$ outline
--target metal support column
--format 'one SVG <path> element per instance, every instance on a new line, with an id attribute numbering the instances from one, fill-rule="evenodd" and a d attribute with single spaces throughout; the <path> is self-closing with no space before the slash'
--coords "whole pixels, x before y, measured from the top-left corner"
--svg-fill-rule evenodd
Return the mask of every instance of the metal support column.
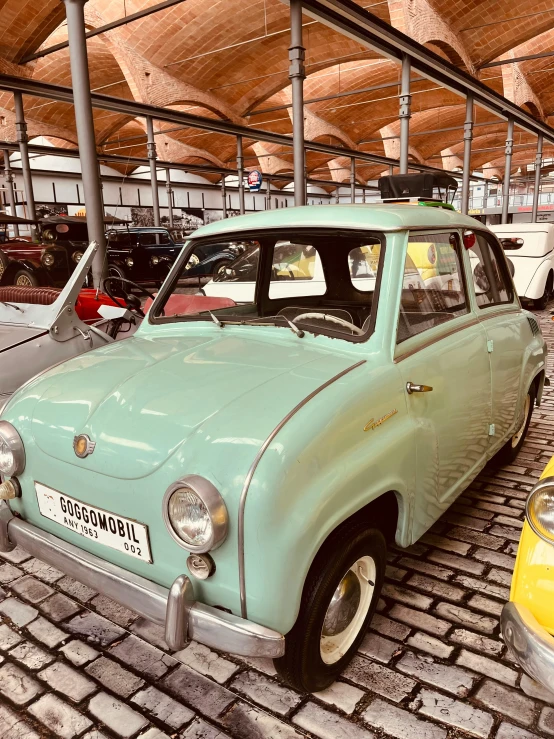
<path id="1" fill-rule="evenodd" d="M 351 202 L 354 203 L 356 202 L 356 165 L 355 160 L 352 156 L 351 160 L 350 179 Z"/>
<path id="2" fill-rule="evenodd" d="M 99 247 L 93 262 L 92 269 L 94 286 L 99 288 L 107 271 L 104 214 L 97 156 L 87 52 L 85 33 L 84 4 L 86 0 L 64 0 L 66 11 L 74 108 L 83 185 L 89 239 L 97 242 Z"/>
<path id="3" fill-rule="evenodd" d="M 302 41 L 302 0 L 290 0 L 291 44 L 289 48 L 289 77 L 292 87 L 293 142 L 294 192 L 294 201 L 296 206 L 306 205 L 306 199 L 305 154 L 304 149 L 304 111 L 303 84 L 306 76 L 304 64 L 305 52 Z"/>
<path id="4" fill-rule="evenodd" d="M 508 128 L 505 152 L 505 167 L 503 187 L 502 217 L 501 224 L 508 224 L 509 200 L 511 173 L 511 167 L 513 148 L 514 121 L 511 117 L 508 121 Z"/>
<path id="5" fill-rule="evenodd" d="M 20 156 L 25 198 L 26 202 L 26 211 L 27 218 L 36 219 L 36 211 L 34 198 L 32 176 L 31 172 L 28 148 L 28 143 L 27 126 L 25 121 L 23 100 L 21 92 L 14 92 L 14 98 L 16 129 L 17 141 L 19 145 Z M 33 240 L 36 238 L 36 226 L 30 227 Z"/>
<path id="6" fill-rule="evenodd" d="M 173 212 L 173 191 L 172 187 L 171 182 L 170 168 L 166 168 L 166 189 L 168 201 L 168 207 L 169 227 L 174 227 Z"/>
<path id="7" fill-rule="evenodd" d="M 237 138 L 237 160 L 238 182 L 239 204 L 240 215 L 245 213 L 245 207 L 244 176 L 243 137 L 240 134 Z"/>
<path id="8" fill-rule="evenodd" d="M 541 174 L 543 150 L 543 135 L 539 133 L 537 143 L 537 149 L 535 163 L 535 182 L 532 207 L 532 222 L 535 223 L 537 222 L 538 209 L 540 196 L 540 188 Z"/>
<path id="9" fill-rule="evenodd" d="M 464 150 L 463 163 L 462 182 L 461 205 L 461 210 L 462 214 L 468 214 L 469 208 L 470 179 L 471 171 L 471 153 L 473 134 L 473 97 L 468 95 L 466 101 L 466 116 L 464 126 Z"/>
<path id="10" fill-rule="evenodd" d="M 153 208 L 154 224 L 157 228 L 161 225 L 158 186 L 156 164 L 157 157 L 156 154 L 156 148 L 154 135 L 153 120 L 151 116 L 146 117 L 147 129 L 147 156 L 149 160 L 151 178 L 152 198 Z"/>
<path id="11" fill-rule="evenodd" d="M 338 184 L 337 185 L 335 191 L 335 203 L 338 204 L 340 203 L 340 188 Z"/>
<path id="12" fill-rule="evenodd" d="M 6 148 L 3 152 L 4 162 L 4 173 L 9 204 L 12 216 L 17 216 L 16 209 L 16 202 L 14 184 L 14 175 L 10 165 L 10 158 L 9 160 L 10 153 Z M 14 236 L 19 236 L 19 228 L 17 224 L 13 224 Z"/>
<path id="13" fill-rule="evenodd" d="M 399 170 L 400 174 L 408 174 L 409 149 L 409 123 L 411 116 L 411 104 L 410 83 L 411 65 L 410 58 L 405 54 L 402 59 L 401 84 L 401 88 L 399 116 L 400 120 L 400 151 Z"/>
<path id="14" fill-rule="evenodd" d="M 272 208 L 271 199 L 271 181 L 268 175 L 267 180 L 267 190 L 266 205 L 266 209 L 269 210 Z M 296 205 L 296 200 L 295 203 Z"/>
<path id="15" fill-rule="evenodd" d="M 223 219 L 227 218 L 227 200 L 226 183 L 226 179 L 224 174 L 221 179 L 221 186 L 222 208 L 222 213 Z"/>

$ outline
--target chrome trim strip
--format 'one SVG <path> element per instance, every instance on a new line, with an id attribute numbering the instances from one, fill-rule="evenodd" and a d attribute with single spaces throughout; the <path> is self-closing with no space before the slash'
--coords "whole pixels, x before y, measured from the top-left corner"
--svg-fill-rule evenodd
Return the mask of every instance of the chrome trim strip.
<path id="1" fill-rule="evenodd" d="M 518 314 L 522 313 L 523 309 L 520 307 L 515 307 L 510 309 L 506 310 L 499 311 L 488 314 L 479 314 L 479 322 L 483 322 L 495 318 L 499 318 L 505 316 L 505 315 Z M 500 306 L 491 306 L 491 308 L 498 307 Z"/>
<path id="2" fill-rule="evenodd" d="M 393 362 L 396 364 L 424 349 L 454 334 L 472 326 L 477 325 L 481 322 L 479 320 L 476 316 L 473 320 L 466 322 L 461 326 L 455 327 L 444 333 L 439 336 L 434 337 L 426 342 L 394 358 Z"/>
<path id="3" fill-rule="evenodd" d="M 554 476 L 550 476 L 540 479 L 536 485 L 534 486 L 526 500 L 525 511 L 526 520 L 533 531 L 539 538 L 554 547 L 554 533 L 552 538 L 546 537 L 534 524 L 532 519 L 529 514 L 529 508 L 533 496 L 544 488 L 554 488 Z"/>
<path id="4" fill-rule="evenodd" d="M 285 644 L 283 635 L 272 629 L 248 621 L 219 609 L 194 601 L 193 585 L 186 575 L 177 576 L 170 590 L 106 561 L 44 531 L 34 525 L 13 516 L 7 505 L 1 505 L 0 510 L 0 551 L 11 551 L 17 544 L 33 555 L 97 591 L 107 595 L 117 602 L 153 622 L 165 627 L 165 638 L 170 648 L 179 649 L 183 647 L 186 639 L 194 639 L 213 648 L 243 656 L 278 658 L 284 654 Z"/>
<path id="5" fill-rule="evenodd" d="M 261 459 L 273 440 L 290 419 L 305 405 L 318 394 L 336 381 L 356 368 L 364 364 L 367 360 L 362 360 L 342 371 L 324 383 L 308 395 L 287 414 L 272 431 L 261 446 L 246 476 L 240 498 L 238 516 L 238 559 L 241 614 L 242 618 L 247 618 L 244 550 L 244 521 L 246 500 L 252 479 Z"/>
<path id="6" fill-rule="evenodd" d="M 551 690 L 554 682 L 554 637 L 541 626 L 528 608 L 510 601 L 504 607 L 501 614 L 501 631 L 506 643 L 525 672 L 548 689 Z"/>

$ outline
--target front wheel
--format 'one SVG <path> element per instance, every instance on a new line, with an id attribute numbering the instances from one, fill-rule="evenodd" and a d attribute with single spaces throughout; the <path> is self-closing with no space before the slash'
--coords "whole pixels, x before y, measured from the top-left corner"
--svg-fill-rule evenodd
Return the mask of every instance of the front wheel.
<path id="1" fill-rule="evenodd" d="M 535 388 L 533 386 L 529 389 L 525 398 L 523 419 L 519 427 L 514 434 L 498 452 L 495 461 L 500 465 L 504 465 L 511 464 L 516 458 L 524 443 L 532 415 L 536 396 Z"/>
<path id="2" fill-rule="evenodd" d="M 40 284 L 39 279 L 33 273 L 26 269 L 20 269 L 15 275 L 14 280 L 14 284 L 18 286 L 33 287 L 38 287 Z"/>
<path id="3" fill-rule="evenodd" d="M 359 523 L 352 522 L 340 527 L 327 541 L 314 560 L 305 584 L 299 614 L 295 625 L 285 638 L 285 655 L 273 661 L 277 672 L 292 687 L 303 692 L 318 692 L 332 684 L 354 656 L 372 618 L 380 595 L 386 563 L 386 541 L 379 529 L 371 529 Z"/>

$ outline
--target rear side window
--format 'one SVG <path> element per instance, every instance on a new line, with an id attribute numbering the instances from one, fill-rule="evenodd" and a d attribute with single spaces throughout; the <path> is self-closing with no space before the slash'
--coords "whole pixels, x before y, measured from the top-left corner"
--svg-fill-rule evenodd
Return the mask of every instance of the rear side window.
<path id="1" fill-rule="evenodd" d="M 278 240 L 274 246 L 269 291 L 269 299 L 277 299 L 291 294 L 297 297 L 312 295 L 322 295 L 326 293 L 327 288 L 322 268 L 321 259 L 317 250 L 313 245 L 286 240 Z M 281 287 L 285 283 L 295 283 L 298 288 Z"/>
<path id="2" fill-rule="evenodd" d="M 473 283 L 478 306 L 482 309 L 493 306 L 513 302 L 514 296 L 512 282 L 508 273 L 505 259 L 500 244 L 494 240 L 487 238 L 484 234 L 477 232 L 473 240 L 466 234 L 464 241 L 469 244 L 473 241 L 473 245 L 468 250 L 473 278 Z"/>
<path id="3" fill-rule="evenodd" d="M 381 252 L 381 243 L 375 239 L 375 241 L 369 242 L 350 251 L 348 256 L 350 275 L 353 286 L 358 290 L 362 292 L 373 292 L 375 289 Z"/>
<path id="4" fill-rule="evenodd" d="M 401 343 L 409 338 L 469 312 L 468 304 L 462 266 L 460 238 L 456 232 L 435 234 L 416 234 L 410 235 L 405 263 L 397 335 L 397 343 Z"/>

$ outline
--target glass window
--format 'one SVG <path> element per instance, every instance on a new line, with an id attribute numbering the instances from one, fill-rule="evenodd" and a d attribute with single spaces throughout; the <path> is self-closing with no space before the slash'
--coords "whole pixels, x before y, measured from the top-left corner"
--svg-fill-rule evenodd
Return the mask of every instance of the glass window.
<path id="1" fill-rule="evenodd" d="M 514 297 L 512 283 L 508 274 L 504 255 L 500 246 L 495 240 L 486 238 L 482 233 L 471 234 L 471 232 L 465 234 L 464 239 L 469 254 L 474 286 L 478 305 L 481 309 L 492 306 L 512 302 Z"/>
<path id="2" fill-rule="evenodd" d="M 457 317 L 468 313 L 468 308 L 462 268 L 460 242 L 456 232 L 436 234 L 412 234 L 409 238 L 404 270 L 400 312 L 397 335 L 397 344 L 409 338 Z"/>
<path id="3" fill-rule="evenodd" d="M 373 292 L 375 288 L 381 252 L 381 243 L 377 241 L 374 243 L 370 243 L 351 250 L 348 257 L 350 274 L 353 286 L 358 290 L 364 292 Z"/>
<path id="4" fill-rule="evenodd" d="M 304 228 L 294 232 L 279 230 L 263 232 L 254 240 L 251 233 L 235 234 L 230 241 L 193 241 L 194 249 L 187 245 L 177 264 L 171 281 L 165 284 L 149 320 L 157 321 L 203 320 L 222 324 L 283 327 L 300 334 L 309 332 L 355 341 L 365 341 L 371 335 L 377 304 L 376 296 L 385 248 L 385 239 L 356 232 Z M 237 256 L 201 281 L 190 265 L 198 264 L 202 254 L 214 247 Z"/>
<path id="5" fill-rule="evenodd" d="M 139 233 L 139 243 L 144 246 L 165 244 L 169 243 L 170 239 L 168 234 L 164 232 L 160 233 L 152 232 Z"/>
<path id="6" fill-rule="evenodd" d="M 327 289 L 323 273 L 321 259 L 315 247 L 310 244 L 297 243 L 287 240 L 279 240 L 274 244 L 269 293 L 269 299 L 276 299 L 286 296 L 294 296 L 298 297 L 310 295 L 324 295 Z M 283 283 L 290 283 L 283 287 Z M 291 281 L 295 285 L 290 285 Z"/>

